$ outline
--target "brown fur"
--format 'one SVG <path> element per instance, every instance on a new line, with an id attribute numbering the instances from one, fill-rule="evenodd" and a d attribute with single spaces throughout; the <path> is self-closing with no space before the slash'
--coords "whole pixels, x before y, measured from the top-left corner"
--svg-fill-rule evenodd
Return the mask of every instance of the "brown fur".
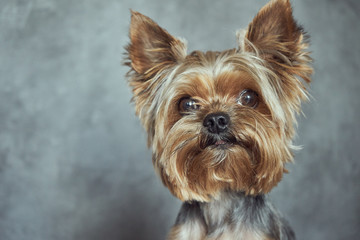
<path id="1" fill-rule="evenodd" d="M 189 200 L 208 201 L 224 190 L 243 191 L 252 195 L 267 193 L 281 180 L 285 163 L 292 161 L 291 144 L 294 133 L 295 116 L 300 110 L 301 101 L 307 99 L 305 85 L 309 82 L 312 69 L 308 64 L 311 60 L 306 51 L 307 45 L 307 35 L 294 21 L 289 0 L 273 0 L 262 9 L 250 24 L 243 38 L 239 37 L 239 47 L 221 52 L 196 52 L 186 55 L 186 43 L 172 36 L 149 18 L 137 12 L 132 12 L 130 31 L 130 43 L 127 47 L 128 60 L 127 64 L 131 69 L 128 75 L 129 83 L 132 88 L 136 111 L 148 133 L 149 145 L 152 149 L 154 165 L 163 182 L 175 196 L 184 201 Z M 202 124 L 206 115 L 216 112 L 226 112 L 230 117 L 229 137 L 236 139 L 236 144 L 229 145 L 226 149 L 204 146 L 209 137 Z M 240 92 L 245 89 L 251 89 L 259 93 L 260 103 L 255 109 L 236 104 Z M 178 101 L 184 97 L 191 97 L 197 100 L 201 109 L 186 115 L 179 114 Z"/>
<path id="2" fill-rule="evenodd" d="M 162 181 L 175 196 L 185 202 L 180 212 L 176 223 L 169 235 L 169 239 L 290 239 L 294 239 L 293 232 L 262 195 L 268 193 L 281 179 L 285 170 L 285 164 L 293 159 L 292 148 L 292 138 L 295 132 L 296 114 L 300 112 L 300 103 L 307 98 L 306 86 L 310 82 L 311 68 L 306 34 L 293 18 L 289 0 L 272 0 L 260 10 L 246 30 L 237 34 L 238 47 L 220 52 L 213 51 L 203 52 L 197 51 L 187 54 L 185 42 L 171 35 L 149 18 L 132 10 L 130 30 L 130 44 L 126 47 L 127 53 L 126 65 L 130 67 L 128 75 L 129 83 L 132 89 L 136 112 L 148 134 L 148 144 L 153 153 L 153 164 Z M 207 117 L 218 113 L 225 114 L 229 119 L 226 131 L 214 135 L 205 124 Z M 256 105 L 242 105 L 241 94 L 249 89 L 256 92 Z M 183 105 L 178 104 L 188 98 L 198 107 L 184 111 Z"/>

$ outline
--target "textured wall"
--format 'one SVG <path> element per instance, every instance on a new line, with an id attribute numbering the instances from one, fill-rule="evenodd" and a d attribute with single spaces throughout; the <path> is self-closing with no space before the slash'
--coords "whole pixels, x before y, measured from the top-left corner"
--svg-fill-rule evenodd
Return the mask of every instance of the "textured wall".
<path id="1" fill-rule="evenodd" d="M 124 77 L 127 69 L 121 66 L 123 47 L 128 41 L 129 7 L 151 17 L 173 34 L 188 39 L 190 50 L 219 50 L 235 47 L 234 30 L 245 27 L 266 0 L 202 0 L 198 1 L 134 0 L 61 0 L 0 0 L 0 240 L 68 240 L 163 239 L 174 220 L 180 204 L 161 184 L 152 169 L 150 152 L 146 148 L 146 136 L 134 114 L 133 106 L 129 103 L 131 96 Z M 288 166 L 291 171 L 271 194 L 274 203 L 290 221 L 300 239 L 332 240 L 357 238 L 360 234 L 360 127 L 360 81 L 359 77 L 360 55 L 359 0 L 336 0 L 293 0 L 295 16 L 311 35 L 315 72 L 311 92 L 313 100 L 304 106 L 305 117 L 299 117 L 299 131 L 296 143 L 305 147 L 296 156 L 296 163 Z"/>

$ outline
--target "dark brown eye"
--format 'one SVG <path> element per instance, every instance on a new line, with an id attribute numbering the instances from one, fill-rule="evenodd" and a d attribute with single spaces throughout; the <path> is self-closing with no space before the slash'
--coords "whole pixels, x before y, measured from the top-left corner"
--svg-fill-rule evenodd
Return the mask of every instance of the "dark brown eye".
<path id="1" fill-rule="evenodd" d="M 241 92 L 241 93 L 238 100 L 238 103 L 244 106 L 250 107 L 252 108 L 256 108 L 259 102 L 259 98 L 258 94 L 254 91 L 250 89 L 246 89 Z"/>
<path id="2" fill-rule="evenodd" d="M 195 111 L 199 109 L 199 106 L 196 100 L 195 100 L 191 98 L 188 97 L 180 99 L 179 104 L 179 112 L 183 114 L 189 113 L 190 112 Z"/>

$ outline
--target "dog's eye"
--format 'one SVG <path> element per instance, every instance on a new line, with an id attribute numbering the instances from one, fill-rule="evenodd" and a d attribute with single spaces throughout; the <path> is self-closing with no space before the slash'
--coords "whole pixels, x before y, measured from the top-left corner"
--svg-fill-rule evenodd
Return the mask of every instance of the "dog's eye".
<path id="1" fill-rule="evenodd" d="M 180 99 L 179 104 L 179 109 L 180 113 L 185 114 L 199 109 L 199 106 L 196 100 L 188 97 Z"/>
<path id="2" fill-rule="evenodd" d="M 244 106 L 250 107 L 252 108 L 256 108 L 259 102 L 259 98 L 258 94 L 254 91 L 250 89 L 246 89 L 242 91 L 238 99 L 238 103 Z"/>

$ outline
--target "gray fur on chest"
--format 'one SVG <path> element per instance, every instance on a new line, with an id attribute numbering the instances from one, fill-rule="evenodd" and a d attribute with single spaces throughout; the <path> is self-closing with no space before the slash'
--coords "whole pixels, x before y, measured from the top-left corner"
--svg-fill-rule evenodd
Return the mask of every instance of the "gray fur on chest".
<path id="1" fill-rule="evenodd" d="M 246 196 L 242 193 L 227 193 L 222 194 L 217 198 L 208 203 L 192 202 L 187 202 L 183 203 L 174 227 L 177 227 L 179 232 L 183 231 L 183 235 L 186 236 L 186 231 L 199 233 L 200 239 L 282 239 L 286 239 L 293 240 L 295 237 L 293 232 L 287 223 L 274 208 L 270 203 L 265 196 L 261 195 L 255 196 Z"/>

